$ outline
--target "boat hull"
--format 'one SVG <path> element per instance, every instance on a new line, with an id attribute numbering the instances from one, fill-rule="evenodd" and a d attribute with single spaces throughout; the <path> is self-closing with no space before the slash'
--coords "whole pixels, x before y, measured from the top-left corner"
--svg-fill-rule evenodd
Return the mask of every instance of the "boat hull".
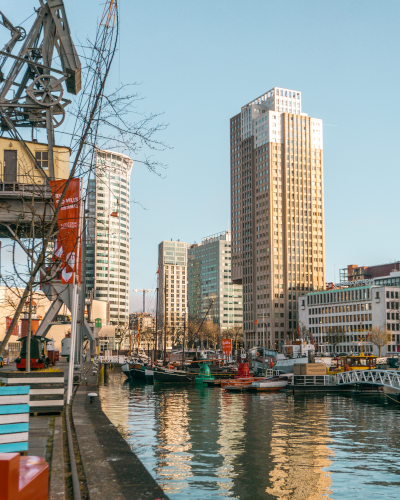
<path id="1" fill-rule="evenodd" d="M 193 377 L 186 373 L 178 373 L 173 370 L 154 370 L 153 379 L 154 383 L 193 383 L 194 379 Z"/>
<path id="2" fill-rule="evenodd" d="M 261 382 L 256 382 L 252 384 L 251 390 L 258 391 L 264 391 L 269 392 L 274 391 L 278 391 L 282 389 L 287 388 L 286 387 L 288 383 L 287 381 L 275 381 L 265 382 L 259 381 Z"/>
<path id="3" fill-rule="evenodd" d="M 137 367 L 135 366 L 131 368 L 130 373 L 130 377 L 132 380 L 145 381 L 146 381 L 145 370 L 144 371 L 141 367 Z"/>
<path id="4" fill-rule="evenodd" d="M 146 367 L 145 372 L 145 376 L 146 382 L 152 384 L 154 381 L 154 370 L 152 369 L 147 369 Z"/>

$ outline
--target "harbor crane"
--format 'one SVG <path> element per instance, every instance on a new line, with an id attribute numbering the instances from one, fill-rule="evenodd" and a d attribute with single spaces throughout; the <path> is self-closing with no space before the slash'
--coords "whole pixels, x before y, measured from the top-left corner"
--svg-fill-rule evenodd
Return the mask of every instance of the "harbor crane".
<path id="1" fill-rule="evenodd" d="M 145 297 L 146 293 L 153 291 L 157 291 L 154 289 L 135 289 L 132 291 L 137 292 L 143 292 L 143 313 L 145 313 Z"/>

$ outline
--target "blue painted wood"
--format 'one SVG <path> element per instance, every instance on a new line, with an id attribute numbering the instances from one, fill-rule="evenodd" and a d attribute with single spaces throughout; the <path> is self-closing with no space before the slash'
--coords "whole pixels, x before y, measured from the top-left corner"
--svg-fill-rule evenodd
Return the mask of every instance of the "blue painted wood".
<path id="1" fill-rule="evenodd" d="M 0 405 L 0 415 L 11 414 L 25 413 L 29 413 L 29 404 L 20 404 L 18 405 Z"/>
<path id="2" fill-rule="evenodd" d="M 14 443 L 0 444 L 0 453 L 6 453 L 15 452 L 28 451 L 28 442 L 22 442 L 18 443 Z"/>
<path id="3" fill-rule="evenodd" d="M 10 386 L 6 386 L 8 387 L 0 387 L 0 396 L 11 395 L 20 395 L 29 394 L 30 388 L 30 386 L 20 386 L 16 387 Z"/>
<path id="4" fill-rule="evenodd" d="M 0 434 L 9 434 L 21 432 L 25 432 L 29 431 L 29 423 L 18 423 L 16 424 L 6 424 L 0 425 Z"/>

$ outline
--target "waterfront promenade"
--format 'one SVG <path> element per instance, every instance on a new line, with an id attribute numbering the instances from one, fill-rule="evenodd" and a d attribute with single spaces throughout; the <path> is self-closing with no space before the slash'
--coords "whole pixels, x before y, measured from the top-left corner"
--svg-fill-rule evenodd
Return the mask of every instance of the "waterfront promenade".
<path id="1" fill-rule="evenodd" d="M 168 500 L 168 498 L 102 410 L 98 396 L 91 404 L 88 394 L 92 392 L 98 393 L 98 376 L 93 374 L 93 366 L 87 362 L 84 371 L 88 370 L 81 385 L 77 389 L 72 405 L 72 419 L 73 435 L 82 499 L 97 500 L 111 499 L 116 500 Z M 65 424 L 62 415 L 30 415 L 30 422 L 28 455 L 44 457 L 48 463 L 50 471 L 49 500 L 69 500 L 73 498 L 71 475 L 69 464 Z M 66 386 L 68 374 L 68 364 L 62 359 L 56 366 L 64 372 Z M 14 369 L 13 364 L 0 370 L 7 371 Z"/>

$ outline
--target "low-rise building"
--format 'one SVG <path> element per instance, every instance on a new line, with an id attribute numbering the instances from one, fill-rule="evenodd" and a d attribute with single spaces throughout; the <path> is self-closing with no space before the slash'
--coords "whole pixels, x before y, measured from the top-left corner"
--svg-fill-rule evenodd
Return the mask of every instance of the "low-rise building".
<path id="1" fill-rule="evenodd" d="M 381 277 L 386 276 L 393 271 L 400 271 L 400 261 L 371 266 L 367 266 L 349 265 L 345 268 L 340 270 L 340 276 L 341 282 L 353 281 L 366 280 L 374 280 Z"/>
<path id="2" fill-rule="evenodd" d="M 299 312 L 299 325 L 310 333 L 318 345 L 320 350 L 326 350 L 333 353 L 346 352 L 344 353 L 359 352 L 360 346 L 360 337 L 364 338 L 363 347 L 364 352 L 379 353 L 379 349 L 370 342 L 367 336 L 373 327 L 385 328 L 392 333 L 392 340 L 380 350 L 382 355 L 389 354 L 400 351 L 399 295 L 400 288 L 395 286 L 388 286 L 371 284 L 367 286 L 356 286 L 323 291 L 311 292 L 300 296 L 298 300 Z"/>

